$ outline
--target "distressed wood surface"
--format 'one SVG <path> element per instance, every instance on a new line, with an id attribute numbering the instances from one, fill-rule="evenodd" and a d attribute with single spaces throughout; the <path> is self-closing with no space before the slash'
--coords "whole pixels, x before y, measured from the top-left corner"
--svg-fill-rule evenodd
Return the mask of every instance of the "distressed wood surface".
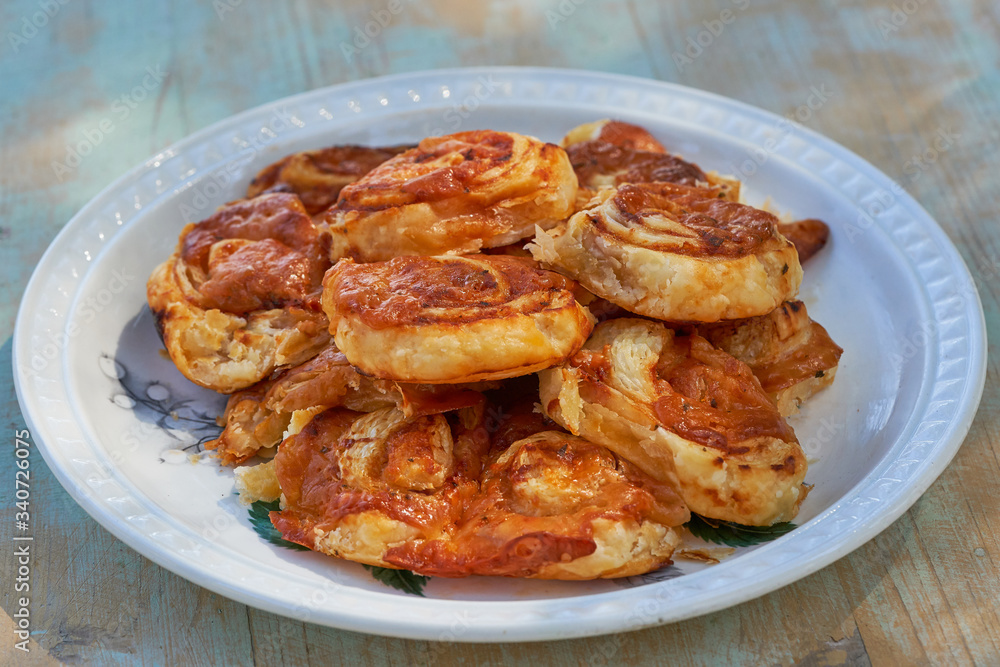
<path id="1" fill-rule="evenodd" d="M 15 560 L 8 546 L 0 547 L 0 664 L 392 664 L 676 664 L 681 665 L 1000 664 L 1000 511 L 998 343 L 1000 152 L 1000 10 L 992 0 L 954 2 L 823 0 L 807 3 L 772 0 L 717 0 L 688 3 L 597 0 L 399 1 L 398 9 L 362 49 L 351 43 L 375 12 L 397 4 L 388 2 L 221 0 L 211 3 L 11 0 L 0 8 L 0 246 L 0 420 L 6 452 L 0 489 L 0 542 L 9 545 L 13 518 L 13 438 L 23 424 L 11 384 L 10 351 L 15 312 L 31 270 L 62 224 L 105 185 L 152 153 L 202 127 L 249 107 L 320 86 L 383 74 L 457 65 L 547 65 L 602 70 L 662 79 L 709 90 L 785 115 L 795 114 L 815 88 L 828 98 L 804 123 L 864 156 L 913 194 L 946 229 L 976 276 L 988 320 L 991 352 L 986 392 L 970 434 L 954 462 L 908 513 L 857 552 L 784 589 L 734 608 L 678 624 L 621 635 L 541 644 L 449 644 L 391 639 L 329 629 L 284 618 L 219 597 L 156 566 L 111 536 L 73 503 L 36 454 L 32 460 L 34 548 L 31 654 L 14 652 Z M 79 166 L 64 173 L 51 163 L 66 160 L 67 147 L 108 120 L 112 127 Z M 164 75 L 132 109 L 121 102 L 152 71 Z M 942 133 L 952 138 L 945 149 L 929 152 Z"/>

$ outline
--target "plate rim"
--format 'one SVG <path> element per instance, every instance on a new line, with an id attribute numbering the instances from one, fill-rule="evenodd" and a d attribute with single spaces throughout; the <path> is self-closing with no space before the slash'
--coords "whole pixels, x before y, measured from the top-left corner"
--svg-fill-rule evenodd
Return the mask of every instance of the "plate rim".
<path id="1" fill-rule="evenodd" d="M 26 286 L 17 312 L 12 349 L 15 387 L 18 401 L 34 442 L 51 470 L 76 503 L 109 532 L 149 559 L 192 582 L 249 605 L 290 617 L 289 605 L 230 585 L 170 552 L 164 552 L 129 525 L 118 522 L 58 461 L 41 435 L 45 431 L 33 413 L 18 360 L 29 345 L 29 296 L 40 288 L 43 269 L 52 264 L 55 253 L 86 221 L 87 214 L 164 160 L 181 154 L 246 121 L 288 105 L 338 92 L 362 91 L 419 77 L 431 80 L 496 74 L 527 78 L 533 76 L 555 82 L 568 76 L 622 88 L 651 88 L 737 110 L 767 125 L 782 121 L 781 116 L 727 97 L 673 83 L 625 75 L 570 69 L 529 67 L 478 67 L 419 71 L 359 80 L 316 89 L 269 102 L 220 120 L 179 140 L 127 171 L 87 202 L 65 225 L 47 247 Z M 682 614 L 652 614 L 641 622 L 589 629 L 573 636 L 593 636 L 675 622 L 739 604 L 797 581 L 847 554 L 874 538 L 913 505 L 949 464 L 963 442 L 974 419 L 985 386 L 987 345 L 985 318 L 977 289 L 965 262 L 943 229 L 905 190 L 896 193 L 899 201 L 919 215 L 922 231 L 932 236 L 952 268 L 961 268 L 954 277 L 975 297 L 963 310 L 969 325 L 969 367 L 978 373 L 968 378 L 946 431 L 935 439 L 937 456 L 927 463 L 912 485 L 905 486 L 905 494 L 857 531 L 776 584 L 769 577 L 727 599 L 711 599 L 689 606 Z M 565 637 L 565 618 L 542 624 L 533 618 L 533 629 L 503 625 L 484 626 L 448 641 L 528 641 Z M 817 146 L 866 176 L 882 183 L 894 183 L 887 175 L 850 150 L 810 129 L 797 124 L 796 131 L 810 146 Z M 362 617 L 348 616 L 337 619 L 325 617 L 310 621 L 356 631 L 430 640 L 442 626 L 401 624 L 388 628 L 374 628 Z M 432 607 L 476 605 L 493 608 L 524 605 L 524 601 L 423 600 Z M 648 599 L 658 583 L 627 591 L 561 598 L 576 601 L 605 597 Z M 375 596 L 398 602 L 398 595 L 360 590 L 362 597 Z M 844 495 L 846 499 L 869 479 L 871 472 Z M 205 173 L 201 170 L 171 187 L 175 188 Z M 832 506 L 802 526 L 806 527 L 836 508 Z M 498 100 L 517 106 L 527 100 Z M 925 379 L 923 385 L 934 384 L 934 378 Z M 531 100 L 531 104 L 544 104 L 546 100 Z M 772 543 L 760 551 L 781 545 Z"/>

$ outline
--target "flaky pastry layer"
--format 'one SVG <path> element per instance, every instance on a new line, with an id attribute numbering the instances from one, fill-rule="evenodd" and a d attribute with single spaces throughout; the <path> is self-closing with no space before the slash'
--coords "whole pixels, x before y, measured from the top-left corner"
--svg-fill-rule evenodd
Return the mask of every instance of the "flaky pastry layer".
<path id="1" fill-rule="evenodd" d="M 560 144 L 567 152 L 580 186 L 577 199 L 577 210 L 597 189 L 615 187 L 627 183 L 666 182 L 695 186 L 710 186 L 718 189 L 722 198 L 736 202 L 740 201 L 740 182 L 733 177 L 721 175 L 713 171 L 705 172 L 697 165 L 670 153 L 645 128 L 620 121 L 606 119 L 578 126 L 567 133 Z"/>
<path id="2" fill-rule="evenodd" d="M 293 193 L 299 196 L 307 213 L 313 216 L 324 211 L 336 202 L 343 187 L 358 180 L 380 164 L 413 146 L 373 147 L 350 145 L 339 145 L 318 150 L 295 153 L 267 166 L 258 173 L 247 188 L 247 196 L 252 198 L 264 193 L 283 192 Z"/>
<path id="3" fill-rule="evenodd" d="M 533 434 L 491 455 L 483 405 L 454 413 L 408 419 L 393 408 L 362 415 L 335 408 L 320 414 L 282 444 L 272 466 L 283 496 L 282 510 L 270 516 L 285 538 L 336 557 L 435 576 L 495 575 L 557 579 L 587 579 L 636 575 L 667 563 L 679 539 L 674 529 L 690 516 L 679 497 L 606 449 L 570 435 L 551 431 Z M 251 490 L 270 488 L 255 478 Z"/>
<path id="4" fill-rule="evenodd" d="M 325 216 L 334 238 L 333 256 L 347 256 L 363 262 L 386 260 L 399 255 L 436 255 L 449 252 L 466 253 L 509 244 L 531 235 L 536 225 L 548 229 L 572 213 L 578 183 L 563 149 L 520 134 L 480 130 L 424 139 L 417 147 L 389 160 L 353 184 L 343 187 L 337 204 Z"/>
<path id="5" fill-rule="evenodd" d="M 294 415 L 312 413 L 331 407 L 342 406 L 352 411 L 369 412 L 388 407 L 398 407 L 407 418 L 451 411 L 479 404 L 483 398 L 479 392 L 495 388 L 495 384 L 487 383 L 436 385 L 416 385 L 376 379 L 362 375 L 348 362 L 346 356 L 331 343 L 312 359 L 230 396 L 223 417 L 226 426 L 217 439 L 206 443 L 206 448 L 216 450 L 217 456 L 224 465 L 240 464 L 263 450 L 274 447 L 286 436 Z"/>
<path id="6" fill-rule="evenodd" d="M 810 318 L 803 302 L 787 301 L 766 316 L 709 324 L 698 327 L 698 333 L 717 347 L 748 365 L 783 416 L 795 415 L 804 401 L 833 382 L 843 349 L 835 344 L 823 327 Z"/>
<path id="7" fill-rule="evenodd" d="M 203 222 L 185 227 L 176 253 L 152 272 L 147 284 L 147 299 L 168 354 L 181 372 L 194 383 L 226 394 L 251 386 L 281 367 L 296 365 L 314 356 L 329 341 L 328 322 L 319 305 L 320 280 L 329 262 L 327 255 L 328 241 L 313 224 L 295 195 L 273 194 L 225 206 Z"/>
<path id="8" fill-rule="evenodd" d="M 764 315 L 796 294 L 803 275 L 794 246 L 778 233 L 773 214 L 719 198 L 720 190 L 661 183 L 623 186 L 596 199 L 593 206 L 572 216 L 567 223 L 549 232 L 538 229 L 534 244 L 528 246 L 534 257 L 576 279 L 591 292 L 635 313 L 663 320 L 707 322 Z"/>
<path id="9" fill-rule="evenodd" d="M 676 482 L 691 511 L 706 517 L 751 525 L 765 525 L 793 519 L 805 494 L 802 484 L 808 464 L 795 436 L 745 364 L 718 350 L 698 335 L 678 336 L 662 324 L 646 320 L 623 318 L 600 323 L 582 350 L 565 365 L 540 372 L 540 399 L 546 414 L 572 432 L 609 448 L 665 482 Z"/>
<path id="10" fill-rule="evenodd" d="M 402 257 L 386 262 L 357 264 L 348 259 L 341 260 L 324 279 L 323 303 L 337 345 L 355 367 L 374 377 L 404 382 L 436 384 L 492 380 L 525 375 L 561 362 L 581 346 L 593 327 L 589 311 L 577 302 L 573 293 L 573 282 L 556 273 L 539 269 L 532 260 L 507 256 L 477 255 L 470 256 Z"/>

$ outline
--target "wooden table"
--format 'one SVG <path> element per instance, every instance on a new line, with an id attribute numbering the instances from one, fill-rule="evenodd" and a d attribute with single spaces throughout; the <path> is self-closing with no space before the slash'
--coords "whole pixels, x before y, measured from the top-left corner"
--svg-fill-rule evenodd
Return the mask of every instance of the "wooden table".
<path id="1" fill-rule="evenodd" d="M 32 462 L 36 554 L 30 654 L 13 651 L 15 559 L 10 548 L 0 549 L 0 663 L 201 664 L 691 664 L 1000 664 L 1000 511 L 1000 448 L 997 358 L 1000 234 L 996 213 L 1000 192 L 1000 6 L 988 0 L 958 2 L 827 0 L 809 3 L 774 0 L 714 0 L 691 3 L 595 0 L 377 1 L 367 8 L 342 0 L 271 3 L 234 0 L 194 3 L 16 0 L 0 7 L 5 44 L 0 45 L 0 370 L 0 415 L 6 449 L 23 423 L 10 381 L 11 336 L 20 295 L 39 256 L 66 221 L 101 188 L 141 160 L 201 127 L 249 107 L 312 88 L 381 74 L 458 65 L 549 65 L 628 73 L 704 88 L 785 115 L 794 114 L 815 88 L 830 98 L 804 122 L 868 159 L 913 194 L 947 230 L 977 278 L 989 324 L 992 354 L 985 396 L 968 438 L 954 462 L 916 505 L 881 535 L 852 554 L 805 579 L 755 601 L 687 622 L 622 635 L 543 644 L 443 645 L 357 634 L 302 623 L 244 606 L 199 588 L 146 560 L 107 533 L 69 498 L 36 454 Z M 80 167 L 65 172 L 52 166 L 67 159 L 67 148 L 109 117 L 114 125 Z M 14 487 L 12 470 L 0 487 L 0 540 L 9 545 Z M 366 45 L 355 30 L 381 17 L 384 22 Z M 930 151 L 941 132 L 956 137 L 944 150 Z M 148 74 L 149 94 L 126 99 Z"/>

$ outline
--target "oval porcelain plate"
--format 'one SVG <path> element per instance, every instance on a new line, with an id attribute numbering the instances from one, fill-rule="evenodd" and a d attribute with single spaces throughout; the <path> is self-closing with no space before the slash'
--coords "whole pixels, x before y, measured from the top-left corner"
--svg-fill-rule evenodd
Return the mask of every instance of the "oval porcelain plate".
<path id="1" fill-rule="evenodd" d="M 985 380 L 985 324 L 973 281 L 947 236 L 917 203 L 875 168 L 835 143 L 776 116 L 712 94 L 640 79 L 576 71 L 498 68 L 424 72 L 363 81 L 302 94 L 237 115 L 172 146 L 115 182 L 81 210 L 54 240 L 29 282 L 18 316 L 14 342 L 17 396 L 47 463 L 73 498 L 110 532 L 155 562 L 204 587 L 251 605 L 304 620 L 357 631 L 416 638 L 470 641 L 523 641 L 612 633 L 675 621 L 727 607 L 784 586 L 842 557 L 884 529 L 916 501 L 957 452 L 973 418 Z M 644 125 L 671 150 L 704 167 L 740 177 L 749 203 L 771 205 L 793 217 L 820 217 L 833 227 L 830 245 L 806 264 L 801 299 L 845 350 L 834 385 L 812 399 L 792 422 L 811 462 L 806 481 L 816 485 L 799 512 L 799 528 L 769 544 L 743 549 L 716 566 L 682 562 L 650 575 L 621 581 L 551 582 L 495 578 L 431 579 L 421 598 L 388 588 L 356 564 L 271 545 L 256 535 L 233 492 L 232 472 L 192 453 L 212 434 L 224 400 L 187 382 L 164 358 L 145 303 L 145 282 L 152 268 L 171 254 L 183 225 L 203 218 L 223 202 L 241 197 L 251 177 L 263 166 L 291 152 L 341 143 L 381 145 L 414 142 L 425 136 L 478 128 L 515 131 L 554 141 L 580 123 L 611 116 Z"/>

